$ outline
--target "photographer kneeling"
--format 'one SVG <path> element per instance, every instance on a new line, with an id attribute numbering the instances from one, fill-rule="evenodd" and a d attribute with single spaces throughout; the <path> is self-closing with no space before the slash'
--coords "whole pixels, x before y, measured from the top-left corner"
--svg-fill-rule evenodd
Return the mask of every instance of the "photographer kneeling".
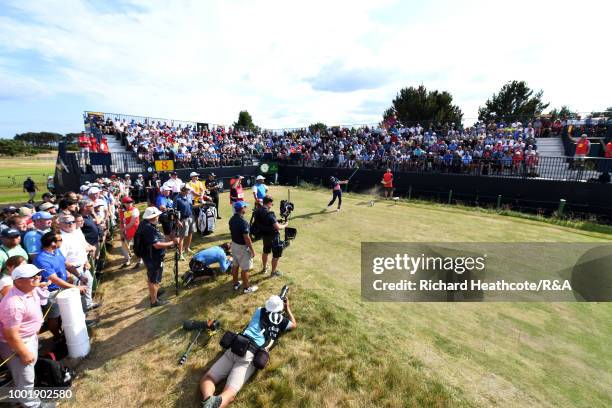
<path id="1" fill-rule="evenodd" d="M 284 245 L 280 235 L 280 231 L 286 228 L 289 223 L 279 223 L 273 211 L 271 211 L 274 201 L 271 196 L 267 195 L 262 199 L 262 207 L 255 209 L 254 222 L 257 227 L 258 233 L 261 234 L 263 242 L 262 267 L 262 273 L 267 272 L 267 267 L 268 255 L 272 252 L 272 262 L 271 260 L 272 269 L 271 276 L 282 276 L 282 274 L 277 268 L 279 260 L 283 253 Z"/>
<path id="2" fill-rule="evenodd" d="M 239 390 L 256 370 L 253 362 L 256 352 L 261 349 L 268 351 L 281 333 L 297 328 L 297 323 L 291 311 L 287 297 L 284 301 L 277 295 L 273 295 L 265 302 L 265 308 L 257 308 L 246 329 L 240 334 L 236 335 L 238 341 L 243 340 L 248 342 L 248 347 L 242 357 L 231 350 L 236 349 L 232 345 L 210 369 L 201 380 L 200 389 L 204 399 L 203 408 L 222 408 L 228 406 L 234 399 Z M 220 395 L 215 396 L 215 385 L 226 378 L 225 388 Z M 287 318 L 282 314 L 283 308 L 286 312 Z"/>

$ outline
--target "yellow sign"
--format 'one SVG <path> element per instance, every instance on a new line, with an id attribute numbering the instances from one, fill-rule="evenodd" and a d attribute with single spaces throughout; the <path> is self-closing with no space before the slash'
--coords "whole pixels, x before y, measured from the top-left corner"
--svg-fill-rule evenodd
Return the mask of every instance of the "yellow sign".
<path id="1" fill-rule="evenodd" d="M 164 171 L 174 171 L 174 161 L 172 160 L 156 160 L 155 163 L 155 170 L 159 172 Z"/>

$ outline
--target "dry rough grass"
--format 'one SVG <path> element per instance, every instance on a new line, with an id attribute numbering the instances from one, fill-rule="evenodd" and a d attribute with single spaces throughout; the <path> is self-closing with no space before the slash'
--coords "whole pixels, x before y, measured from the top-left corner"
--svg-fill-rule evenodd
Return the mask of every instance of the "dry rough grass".
<path id="1" fill-rule="evenodd" d="M 112 261 L 100 290 L 104 304 L 100 311 L 101 325 L 95 329 L 92 353 L 80 366 L 81 376 L 75 384 L 76 400 L 70 406 L 109 407 L 195 407 L 199 405 L 198 381 L 220 352 L 217 335 L 208 346 L 196 346 L 185 366 L 179 367 L 176 363 L 193 334 L 180 329 L 183 319 L 219 318 L 226 328 L 236 330 L 244 326 L 255 308 L 287 282 L 291 285 L 290 299 L 301 328 L 284 337 L 272 354 L 270 365 L 243 388 L 234 405 L 240 407 L 340 407 L 573 406 L 611 406 L 612 352 L 610 348 L 612 304 L 541 303 L 451 304 L 417 303 L 367 303 L 360 298 L 360 241 L 540 241 L 563 242 L 610 241 L 609 235 L 586 232 L 528 220 L 421 205 L 379 203 L 367 208 L 366 198 L 352 194 L 346 197 L 342 213 L 323 212 L 329 194 L 302 190 L 290 194 L 297 207 L 291 224 L 300 231 L 281 262 L 284 277 L 271 280 L 258 273 L 252 277 L 261 290 L 250 296 L 234 294 L 228 275 L 184 291 L 174 298 L 171 262 L 166 263 L 164 285 L 172 295 L 170 304 L 160 309 L 148 309 L 144 270 L 119 270 L 120 258 Z M 195 247 L 202 248 L 228 240 L 227 223 L 228 207 L 224 205 L 216 234 L 197 240 Z M 286 196 L 286 189 L 272 188 L 276 197 Z M 187 268 L 187 262 L 181 262 L 181 272 Z M 258 253 L 255 270 L 261 266 Z"/>

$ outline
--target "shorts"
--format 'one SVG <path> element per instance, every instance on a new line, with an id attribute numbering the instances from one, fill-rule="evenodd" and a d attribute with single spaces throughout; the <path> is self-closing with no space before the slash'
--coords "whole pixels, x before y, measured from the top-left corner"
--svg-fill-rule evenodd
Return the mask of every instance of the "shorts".
<path id="1" fill-rule="evenodd" d="M 227 350 L 214 364 L 206 374 L 211 377 L 215 383 L 219 383 L 224 379 L 226 379 L 226 387 L 228 386 L 238 392 L 246 382 L 257 369 L 251 364 L 255 354 L 248 350 L 243 358 L 235 354 L 231 350 Z"/>
<path id="2" fill-rule="evenodd" d="M 146 267 L 148 281 L 153 284 L 157 284 L 161 283 L 163 270 L 163 261 L 159 262 L 154 262 L 151 260 L 145 260 L 144 263 Z"/>
<path id="3" fill-rule="evenodd" d="M 231 252 L 233 261 L 233 265 L 236 265 L 240 268 L 245 271 L 252 269 L 253 265 L 253 259 L 250 252 L 248 247 L 245 245 L 241 245 L 231 241 Z"/>
<path id="4" fill-rule="evenodd" d="M 182 226 L 180 230 L 180 236 L 187 237 L 187 236 L 196 232 L 196 225 L 195 220 L 191 217 L 181 220 Z"/>
<path id="5" fill-rule="evenodd" d="M 47 318 L 60 318 L 60 309 L 58 303 L 56 302 L 56 298 L 60 291 L 61 290 L 49 291 L 49 297 L 47 303 L 43 308 L 43 314 L 47 312 L 48 309 L 50 309 L 47 315 Z"/>
<path id="6" fill-rule="evenodd" d="M 265 234 L 262 238 L 263 242 L 263 252 L 264 254 L 268 254 L 272 252 L 273 256 L 273 258 L 278 258 L 282 257 L 283 247 L 277 246 L 276 247 L 273 245 L 275 238 L 275 236 L 265 236 Z"/>

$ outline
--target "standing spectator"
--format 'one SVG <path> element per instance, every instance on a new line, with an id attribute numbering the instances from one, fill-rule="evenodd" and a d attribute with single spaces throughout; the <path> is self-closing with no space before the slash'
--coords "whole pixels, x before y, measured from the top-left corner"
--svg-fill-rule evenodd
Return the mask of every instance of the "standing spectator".
<path id="1" fill-rule="evenodd" d="M 148 197 L 148 201 L 151 206 L 156 206 L 157 198 L 161 190 L 161 182 L 158 177 L 157 173 L 153 172 L 150 178 L 147 182 L 147 186 L 146 186 Z"/>
<path id="2" fill-rule="evenodd" d="M 232 240 L 231 247 L 231 251 L 233 259 L 232 270 L 233 288 L 236 292 L 244 284 L 243 293 L 253 293 L 259 288 L 255 285 L 249 285 L 249 272 L 253 266 L 253 259 L 255 256 L 255 251 L 249 233 L 249 224 L 244 217 L 248 204 L 243 201 L 238 201 L 233 204 L 234 214 L 229 221 L 229 226 Z M 242 282 L 238 280 L 238 270 L 241 269 Z"/>
<path id="3" fill-rule="evenodd" d="M 34 224 L 34 228 L 26 233 L 23 240 L 23 245 L 29 256 L 30 261 L 33 262 L 38 254 L 41 250 L 41 237 L 50 230 L 53 218 L 53 216 L 47 212 L 43 211 L 40 211 L 32 215 L 32 219 Z"/>
<path id="4" fill-rule="evenodd" d="M 215 177 L 216 177 L 215 173 L 210 173 L 207 178 L 205 186 L 209 193 L 214 203 L 217 210 L 217 220 L 222 218 L 219 213 L 219 184 Z"/>
<path id="5" fill-rule="evenodd" d="M 75 218 L 71 215 L 61 215 L 59 219 L 60 234 L 63 241 L 59 248 L 59 250 L 66 260 L 67 264 L 74 265 L 75 269 L 72 273 L 74 277 L 73 284 L 79 282 L 87 287 L 84 296 L 86 309 L 89 310 L 97 308 L 98 304 L 93 303 L 92 293 L 93 291 L 93 277 L 90 271 L 91 267 L 88 261 L 88 253 L 95 252 L 95 248 L 87 243 L 83 235 L 77 232 Z"/>
<path id="6" fill-rule="evenodd" d="M 55 300 L 58 294 L 60 289 L 77 287 L 83 295 L 87 290 L 87 286 L 79 286 L 69 283 L 71 272 L 76 272 L 76 267 L 66 262 L 66 259 L 59 249 L 61 246 L 63 239 L 61 235 L 51 231 L 41 237 L 41 242 L 42 250 L 36 258 L 34 263 L 42 272 L 42 282 L 49 282 L 49 302 L 46 309 L 50 309 L 47 315 L 49 329 L 57 339 L 60 333 L 60 312 L 58 304 Z"/>
<path id="7" fill-rule="evenodd" d="M 183 253 L 186 251 L 193 254 L 193 252 L 190 247 L 193 233 L 196 232 L 196 224 L 193 215 L 192 206 L 188 196 L 190 189 L 189 187 L 185 185 L 181 189 L 180 193 L 176 200 L 176 208 L 180 214 L 179 225 L 179 229 L 178 246 L 180 258 L 181 260 L 185 260 Z"/>
<path id="8" fill-rule="evenodd" d="M 145 199 L 145 182 L 144 178 L 142 174 L 138 174 L 137 178 L 134 182 L 134 190 L 133 194 L 135 199 L 135 202 L 138 203 L 143 202 Z"/>
<path id="9" fill-rule="evenodd" d="M 612 159 L 612 139 L 606 144 L 605 149 L 605 158 Z"/>
<path id="10" fill-rule="evenodd" d="M 28 260 L 28 255 L 27 253 L 20 244 L 21 242 L 21 235 L 20 231 L 14 228 L 7 228 L 0 234 L 2 245 L 0 245 L 0 271 L 4 266 L 5 262 L 12 256 L 21 256 Z"/>
<path id="11" fill-rule="evenodd" d="M 121 268 L 129 267 L 131 261 L 130 253 L 131 254 L 130 246 L 133 242 L 134 236 L 140 223 L 140 214 L 138 208 L 134 206 L 134 202 L 132 198 L 126 196 L 122 200 L 122 205 L 119 211 L 121 242 L 122 246 L 121 248 L 124 258 L 124 263 Z M 142 260 L 138 259 L 134 268 L 137 269 L 142 265 Z"/>
<path id="12" fill-rule="evenodd" d="M 145 211 L 143 217 L 143 221 L 139 226 L 137 234 L 142 237 L 141 248 L 144 250 L 142 258 L 147 270 L 147 280 L 151 307 L 156 307 L 165 305 L 169 301 L 158 298 L 163 294 L 163 290 L 160 290 L 160 284 L 162 279 L 163 269 L 163 263 L 165 256 L 165 250 L 179 244 L 177 237 L 170 241 L 165 241 L 157 226 L 161 212 L 155 207 L 148 207 Z"/>
<path id="13" fill-rule="evenodd" d="M 52 175 L 49 175 L 47 178 L 47 189 L 50 194 L 51 192 L 51 195 L 55 194 L 55 190 L 54 179 Z M 46 192 L 45 194 L 47 194 Z"/>
<path id="14" fill-rule="evenodd" d="M 78 143 L 80 149 L 81 167 L 85 167 L 85 164 L 87 161 L 90 149 L 90 139 L 84 132 L 79 136 Z"/>
<path id="15" fill-rule="evenodd" d="M 587 135 L 583 133 L 576 144 L 575 159 L 580 162 L 584 162 L 585 158 L 588 156 L 590 149 L 590 142 L 587 138 Z"/>
<path id="16" fill-rule="evenodd" d="M 34 366 L 37 360 L 38 352 L 38 334 L 43 322 L 43 317 L 40 305 L 40 299 L 36 291 L 40 283 L 40 276 L 41 270 L 33 265 L 24 264 L 17 267 L 12 273 L 14 285 L 0 303 L 0 359 L 4 360 L 9 358 L 8 363 L 15 387 L 22 389 L 33 389 L 35 377 Z M 22 402 L 25 407 L 40 407 L 40 401 L 33 399 L 29 399 Z"/>
<path id="17" fill-rule="evenodd" d="M 34 203 L 34 201 L 35 195 L 37 190 L 38 192 L 38 188 L 35 183 L 29 175 L 25 181 L 24 180 L 23 187 L 23 192 L 27 192 L 29 196 L 29 198 L 28 203 Z"/>
<path id="18" fill-rule="evenodd" d="M 266 195 L 268 191 L 268 187 L 264 184 L 265 178 L 261 175 L 256 176 L 256 182 L 253 186 L 252 190 L 255 202 L 255 206 L 258 207 L 263 204 L 263 200 Z"/>
<path id="19" fill-rule="evenodd" d="M 384 189 L 384 193 L 385 199 L 388 199 L 392 197 L 393 193 L 393 173 L 392 173 L 390 168 L 387 168 L 387 169 L 383 176 L 382 182 Z"/>

